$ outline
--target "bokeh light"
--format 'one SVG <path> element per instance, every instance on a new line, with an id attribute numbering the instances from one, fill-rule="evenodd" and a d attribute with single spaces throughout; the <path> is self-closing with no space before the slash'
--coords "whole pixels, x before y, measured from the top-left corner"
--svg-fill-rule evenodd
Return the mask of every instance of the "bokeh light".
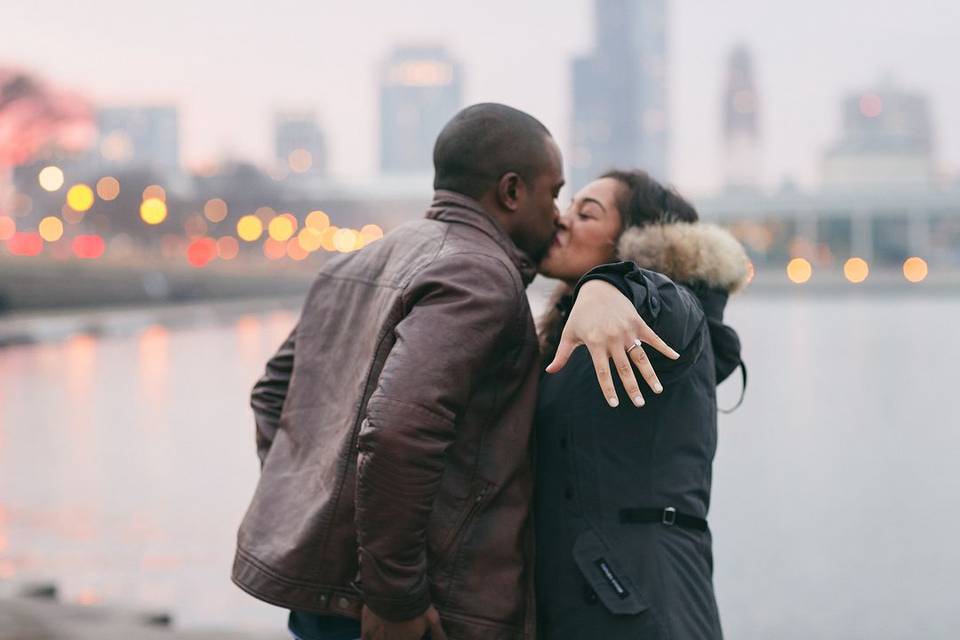
<path id="1" fill-rule="evenodd" d="M 917 283 L 925 280 L 928 274 L 928 265 L 926 261 L 918 257 L 910 257 L 903 263 L 903 273 L 905 278 L 912 283 Z"/>
<path id="2" fill-rule="evenodd" d="M 0 241 L 5 241 L 11 238 L 16 232 L 16 223 L 14 219 L 8 216 L 0 216 Z"/>
<path id="3" fill-rule="evenodd" d="M 252 242 L 258 240 L 261 236 L 263 232 L 263 223 L 259 217 L 255 215 L 248 214 L 243 216 L 238 220 L 236 228 L 238 236 L 243 240 L 247 242 Z"/>
<path id="4" fill-rule="evenodd" d="M 74 210 L 80 212 L 86 212 L 93 206 L 95 199 L 93 190 L 88 185 L 80 183 L 72 186 L 67 193 L 67 204 Z"/>
<path id="5" fill-rule="evenodd" d="M 63 186 L 64 180 L 64 176 L 63 172 L 59 167 L 50 165 L 43 168 L 38 175 L 38 182 L 43 189 L 49 192 L 54 192 L 58 190 Z"/>
<path id="6" fill-rule="evenodd" d="M 70 224 L 77 224 L 82 221 L 84 217 L 84 213 L 73 209 L 68 205 L 65 204 L 61 210 L 61 215 L 66 222 Z"/>
<path id="7" fill-rule="evenodd" d="M 281 241 L 274 240 L 273 238 L 269 238 L 264 242 L 263 249 L 264 255 L 271 260 L 278 260 L 282 258 L 286 255 L 286 243 Z"/>
<path id="8" fill-rule="evenodd" d="M 167 216 L 167 208 L 165 202 L 158 198 L 152 197 L 143 201 L 140 208 L 140 214 L 143 221 L 150 225 L 157 225 L 163 222 Z"/>
<path id="9" fill-rule="evenodd" d="M 217 254 L 218 257 L 223 260 L 232 260 L 239 254 L 239 243 L 236 238 L 229 236 L 223 236 L 218 239 L 216 244 Z"/>
<path id="10" fill-rule="evenodd" d="M 869 275 L 869 266 L 867 262 L 861 258 L 854 257 L 847 260 L 844 265 L 843 269 L 846 279 L 852 283 L 857 284 L 866 280 Z"/>
<path id="11" fill-rule="evenodd" d="M 299 222 L 296 216 L 289 212 L 285 212 L 278 215 L 285 218 L 289 221 L 293 228 L 294 232 L 299 228 Z"/>
<path id="12" fill-rule="evenodd" d="M 321 248 L 322 244 L 321 242 L 322 232 L 313 227 L 305 226 L 298 234 L 297 239 L 301 247 L 308 252 L 314 252 Z"/>
<path id="13" fill-rule="evenodd" d="M 112 131 L 104 137 L 100 145 L 100 152 L 103 157 L 111 162 L 122 163 L 130 160 L 133 155 L 133 144 L 129 136 L 124 131 Z"/>
<path id="14" fill-rule="evenodd" d="M 111 201 L 117 198 L 120 192 L 120 183 L 115 177 L 109 176 L 104 176 L 96 183 L 96 191 L 98 196 L 105 201 Z"/>
<path id="15" fill-rule="evenodd" d="M 859 104 L 859 108 L 862 115 L 868 118 L 874 118 L 879 116 L 883 110 L 883 103 L 881 97 L 873 93 L 868 93 L 860 97 Z"/>
<path id="16" fill-rule="evenodd" d="M 166 193 L 164 188 L 159 185 L 154 184 L 145 188 L 142 194 L 142 200 L 157 199 L 163 202 L 166 200 Z"/>
<path id="17" fill-rule="evenodd" d="M 257 208 L 253 215 L 257 216 L 265 226 L 276 216 L 276 211 L 270 207 L 266 206 Z"/>
<path id="18" fill-rule="evenodd" d="M 184 229 L 187 236 L 192 238 L 205 235 L 208 230 L 208 225 L 204 217 L 199 214 L 195 214 L 188 217 L 184 222 Z"/>
<path id="19" fill-rule="evenodd" d="M 298 238 L 294 237 L 289 240 L 286 245 L 286 253 L 291 259 L 299 261 L 305 259 L 310 253 L 300 245 Z"/>
<path id="20" fill-rule="evenodd" d="M 321 246 L 324 250 L 333 252 L 337 250 L 333 238 L 339 230 L 338 226 L 331 225 L 322 230 L 320 239 L 321 243 Z"/>
<path id="21" fill-rule="evenodd" d="M 288 155 L 288 165 L 293 172 L 302 173 L 308 171 L 312 165 L 312 154 L 308 151 L 304 149 L 296 149 Z"/>
<path id="22" fill-rule="evenodd" d="M 97 235 L 80 235 L 75 237 L 72 243 L 72 248 L 75 255 L 81 259 L 95 259 L 100 257 L 104 254 L 106 246 L 103 238 Z"/>
<path id="23" fill-rule="evenodd" d="M 360 233 L 363 246 L 383 238 L 384 233 L 381 227 L 375 224 L 367 224 L 361 228 Z"/>
<path id="24" fill-rule="evenodd" d="M 220 222 L 226 218 L 228 214 L 228 208 L 227 203 L 222 199 L 218 198 L 214 198 L 207 201 L 204 207 L 204 216 L 210 221 L 215 223 Z"/>
<path id="25" fill-rule="evenodd" d="M 19 256 L 35 256 L 41 253 L 43 249 L 43 241 L 39 233 L 33 232 L 16 232 L 7 241 L 7 249 L 12 255 Z"/>
<path id="26" fill-rule="evenodd" d="M 63 236 L 64 228 L 62 221 L 58 218 L 53 216 L 47 216 L 41 220 L 38 226 L 38 231 L 41 237 L 47 242 L 55 242 Z"/>
<path id="27" fill-rule="evenodd" d="M 217 256 L 217 244 L 212 238 L 206 237 L 194 239 L 188 246 L 186 254 L 189 263 L 193 266 L 198 268 L 204 266 Z"/>
<path id="28" fill-rule="evenodd" d="M 787 264 L 787 276 L 793 283 L 800 284 L 806 283 L 812 276 L 812 266 L 809 261 L 803 258 L 794 258 Z"/>
<path id="29" fill-rule="evenodd" d="M 358 244 L 360 241 L 360 234 L 356 231 L 352 229 L 340 229 L 333 235 L 333 243 L 336 250 L 343 253 L 350 252 L 358 248 Z"/>
<path id="30" fill-rule="evenodd" d="M 320 210 L 310 212 L 305 218 L 305 225 L 318 231 L 321 231 L 330 225 L 330 218 L 326 213 Z"/>
<path id="31" fill-rule="evenodd" d="M 268 233 L 271 239 L 280 242 L 286 242 L 293 235 L 295 227 L 286 216 L 277 216 L 270 221 L 268 228 Z"/>

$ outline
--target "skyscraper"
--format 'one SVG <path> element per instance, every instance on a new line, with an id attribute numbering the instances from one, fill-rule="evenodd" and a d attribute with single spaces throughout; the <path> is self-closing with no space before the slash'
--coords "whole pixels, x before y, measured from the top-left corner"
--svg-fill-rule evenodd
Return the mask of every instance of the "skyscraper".
<path id="1" fill-rule="evenodd" d="M 591 54 L 574 60 L 573 71 L 572 175 L 575 186 L 580 186 L 610 167 L 641 168 L 660 179 L 667 179 L 668 167 L 669 120 L 667 101 L 667 0 L 595 0 L 595 49 Z"/>
<path id="2" fill-rule="evenodd" d="M 760 138 L 758 116 L 759 101 L 754 81 L 752 60 L 749 52 L 743 45 L 735 47 L 728 59 L 726 83 L 723 98 L 723 170 L 726 189 L 732 191 L 753 190 L 759 186 L 759 142 Z"/>
<path id="3" fill-rule="evenodd" d="M 164 171 L 175 171 L 179 169 L 179 126 L 177 109 L 172 106 L 146 106 L 142 107 L 116 107 L 102 108 L 97 111 L 96 120 L 99 133 L 98 148 L 102 160 L 108 165 L 128 165 Z"/>
<path id="4" fill-rule="evenodd" d="M 824 154 L 822 164 L 824 186 L 831 187 L 884 186 L 928 186 L 936 177 L 932 124 L 927 96 L 906 91 L 888 80 L 873 89 L 848 95 L 843 104 L 843 127 L 840 137 Z"/>
<path id="5" fill-rule="evenodd" d="M 274 129 L 274 147 L 275 157 L 279 164 L 286 166 L 295 173 L 308 173 L 314 175 L 325 175 L 327 166 L 326 149 L 324 137 L 314 113 L 309 111 L 280 113 L 275 116 Z"/>
<path id="6" fill-rule="evenodd" d="M 462 83 L 460 67 L 445 49 L 437 47 L 402 47 L 396 49 L 382 66 L 380 84 L 380 169 L 385 174 L 423 174 L 432 171 L 432 150 L 437 135 L 445 124 L 460 109 L 462 102 Z"/>

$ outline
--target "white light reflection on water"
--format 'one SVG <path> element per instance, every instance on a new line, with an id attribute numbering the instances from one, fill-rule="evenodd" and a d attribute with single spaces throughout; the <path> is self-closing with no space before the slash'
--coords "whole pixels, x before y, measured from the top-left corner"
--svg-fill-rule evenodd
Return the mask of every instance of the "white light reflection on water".
<path id="1" fill-rule="evenodd" d="M 746 403 L 736 414 L 722 417 L 711 524 L 715 538 L 716 582 L 726 634 L 731 638 L 948 637 L 960 626 L 952 582 L 960 569 L 960 554 L 954 541 L 960 518 L 955 513 L 960 485 L 954 462 L 960 447 L 960 413 L 953 402 L 960 340 L 944 322 L 960 316 L 960 302 L 925 299 L 783 299 L 747 297 L 732 304 L 728 319 L 740 330 L 751 375 Z M 148 328 L 138 335 L 19 347 L 0 351 L 0 578 L 56 580 L 71 600 L 121 602 L 172 610 L 181 624 L 280 629 L 284 614 L 244 595 L 228 582 L 235 530 L 256 481 L 257 471 L 248 394 L 266 359 L 288 334 L 296 313 L 245 314 L 230 325 L 185 329 Z M 740 383 L 732 380 L 721 389 L 721 407 L 735 403 Z"/>

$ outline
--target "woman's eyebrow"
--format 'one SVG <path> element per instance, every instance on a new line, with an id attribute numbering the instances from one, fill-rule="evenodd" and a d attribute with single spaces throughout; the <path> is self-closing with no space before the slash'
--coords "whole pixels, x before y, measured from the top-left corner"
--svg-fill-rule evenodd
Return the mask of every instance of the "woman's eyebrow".
<path id="1" fill-rule="evenodd" d="M 599 201 L 593 198 L 589 197 L 582 198 L 584 203 L 589 202 L 591 202 L 595 204 L 600 207 L 601 210 L 605 213 L 606 213 L 606 209 L 603 204 Z"/>

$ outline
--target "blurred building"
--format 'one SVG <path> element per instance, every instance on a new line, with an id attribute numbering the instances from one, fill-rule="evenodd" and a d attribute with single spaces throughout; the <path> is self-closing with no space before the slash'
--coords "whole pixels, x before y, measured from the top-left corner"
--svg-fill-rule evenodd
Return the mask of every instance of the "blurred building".
<path id="1" fill-rule="evenodd" d="M 752 58 L 749 51 L 743 45 L 735 47 L 728 58 L 725 87 L 722 101 L 723 115 L 723 172 L 725 189 L 732 191 L 744 190 L 749 191 L 757 190 L 759 183 L 760 157 L 760 135 L 758 118 L 759 102 L 754 79 Z"/>
<path id="2" fill-rule="evenodd" d="M 581 185 L 611 167 L 640 167 L 660 179 L 668 178 L 669 120 L 667 102 L 667 0 L 594 0 L 595 25 L 594 52 L 573 61 L 572 175 L 575 187 Z"/>
<path id="3" fill-rule="evenodd" d="M 445 49 L 437 47 L 400 47 L 383 64 L 380 81 L 380 170 L 386 174 L 419 174 L 432 172 L 432 152 L 436 137 L 444 125 L 462 107 L 462 76 L 460 66 Z"/>
<path id="4" fill-rule="evenodd" d="M 843 102 L 842 129 L 839 138 L 825 153 L 822 160 L 822 175 L 824 187 L 831 188 L 883 187 L 890 188 L 931 186 L 936 179 L 936 171 L 931 116 L 927 98 L 923 95 L 906 91 L 888 81 L 871 90 L 849 95 Z"/>
<path id="5" fill-rule="evenodd" d="M 325 175 L 327 170 L 326 148 L 323 134 L 314 112 L 289 112 L 276 115 L 274 125 L 274 145 L 275 157 L 278 163 L 297 173 L 308 173 L 314 175 Z"/>
<path id="6" fill-rule="evenodd" d="M 125 166 L 141 167 L 163 172 L 174 172 L 179 170 L 179 120 L 177 108 L 171 106 L 144 106 L 140 107 L 111 107 L 98 109 L 96 116 L 98 134 L 97 149 L 101 163 L 108 167 Z"/>

